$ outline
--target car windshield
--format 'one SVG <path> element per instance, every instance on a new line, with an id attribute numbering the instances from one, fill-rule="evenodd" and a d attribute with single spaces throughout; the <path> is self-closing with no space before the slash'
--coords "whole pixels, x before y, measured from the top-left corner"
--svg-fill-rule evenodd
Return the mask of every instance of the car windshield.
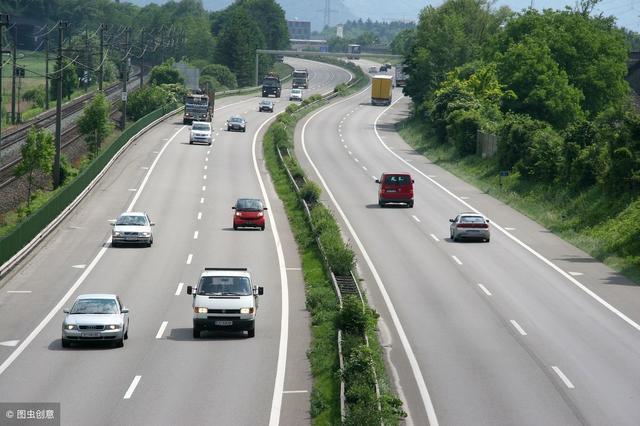
<path id="1" fill-rule="evenodd" d="M 195 124 L 192 126 L 192 130 L 195 130 L 206 131 L 210 130 L 209 126 L 206 124 Z"/>
<path id="2" fill-rule="evenodd" d="M 479 216 L 463 216 L 460 218 L 460 222 L 463 223 L 484 223 L 484 221 L 483 217 Z"/>
<path id="3" fill-rule="evenodd" d="M 261 201 L 256 199 L 239 199 L 236 204 L 236 210 L 251 211 L 263 211 L 263 206 Z"/>
<path id="4" fill-rule="evenodd" d="M 198 295 L 252 295 L 251 283 L 247 277 L 232 277 L 210 276 L 202 276 L 198 285 Z"/>
<path id="5" fill-rule="evenodd" d="M 302 93 L 300 89 L 292 89 L 291 93 L 294 94 L 300 94 Z"/>
<path id="6" fill-rule="evenodd" d="M 115 299 L 79 299 L 74 304 L 70 312 L 72 314 L 118 314 L 118 307 Z"/>
<path id="7" fill-rule="evenodd" d="M 260 104 L 265 105 L 269 105 L 267 106 L 271 105 L 271 101 L 265 100 L 260 102 L 262 103 Z"/>
<path id="8" fill-rule="evenodd" d="M 117 219 L 116 225 L 137 226 L 144 226 L 148 224 L 146 218 L 146 217 L 138 215 L 122 215 Z"/>
<path id="9" fill-rule="evenodd" d="M 411 181 L 409 176 L 407 175 L 387 175 L 384 180 L 385 185 L 386 184 L 397 185 L 408 185 Z"/>
<path id="10" fill-rule="evenodd" d="M 244 120 L 242 118 L 238 117 L 231 117 L 230 121 L 236 123 L 242 123 Z"/>

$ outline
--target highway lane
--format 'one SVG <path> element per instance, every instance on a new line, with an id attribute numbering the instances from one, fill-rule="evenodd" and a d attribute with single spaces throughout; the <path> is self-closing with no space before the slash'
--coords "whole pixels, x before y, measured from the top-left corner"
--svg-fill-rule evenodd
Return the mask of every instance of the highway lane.
<path id="1" fill-rule="evenodd" d="M 231 231 L 232 205 L 239 196 L 262 196 L 254 167 L 253 152 L 262 178 L 266 178 L 259 147 L 253 145 L 253 135 L 259 125 L 275 115 L 257 112 L 258 97 L 220 99 L 214 122 L 218 132 L 213 146 L 189 146 L 187 130 L 175 116 L 146 133 L 125 152 L 93 191 L 26 263 L 4 280 L 0 300 L 0 341 L 19 340 L 20 344 L 84 271 L 88 275 L 75 293 L 98 292 L 117 292 L 131 311 L 131 336 L 124 349 L 84 348 L 61 350 L 59 341 L 62 313 L 55 309 L 51 319 L 9 366 L 7 362 L 15 348 L 1 347 L 0 390 L 4 401 L 61 401 L 65 425 L 90 421 L 96 424 L 175 424 L 190 421 L 209 422 L 213 413 L 223 423 L 247 424 L 272 417 L 271 411 L 282 403 L 282 424 L 296 424 L 308 420 L 309 372 L 304 357 L 309 338 L 304 305 L 304 289 L 293 239 L 288 230 L 282 210 L 268 181 L 264 183 L 272 202 L 270 206 L 287 246 L 283 247 L 290 285 L 291 327 L 295 332 L 285 354 L 295 369 L 279 378 L 283 401 L 273 395 L 278 362 L 281 333 L 281 273 L 275 248 L 283 243 L 274 241 L 269 221 L 266 231 Z M 251 266 L 255 283 L 265 286 L 265 295 L 261 298 L 255 339 L 224 335 L 195 341 L 191 337 L 191 299 L 185 293 L 186 285 L 195 283 L 203 266 Z M 110 230 L 106 220 L 129 208 L 147 210 L 156 224 L 153 248 L 112 248 L 106 243 Z M 219 131 L 230 114 L 245 114 L 250 124 L 247 133 Z M 30 289 L 33 293 L 8 293 L 8 291 Z M 276 110 L 284 109 L 288 102 L 279 101 Z M 306 396 L 301 405 L 300 395 Z"/>
<path id="2" fill-rule="evenodd" d="M 298 129 L 297 150 L 305 168 L 318 178 L 314 165 L 332 194 L 324 193 L 322 198 L 343 214 L 353 230 L 348 236 L 360 248 L 359 261 L 372 300 L 382 315 L 383 340 L 392 347 L 390 357 L 400 390 L 407 403 L 412 423 L 425 424 L 428 405 L 421 400 L 415 373 L 424 380 L 438 420 L 443 424 L 635 424 L 640 413 L 633 400 L 639 396 L 637 359 L 640 354 L 638 331 L 551 267 L 534 256 L 531 251 L 494 228 L 491 244 L 457 244 L 448 240 L 448 218 L 470 208 L 438 186 L 428 176 L 447 176 L 445 184 L 456 192 L 469 187 L 414 152 L 392 131 L 393 122 L 406 113 L 407 103 L 404 99 L 379 124 L 378 132 L 389 149 L 378 140 L 373 124 L 384 108 L 368 106 L 368 91 L 316 114 L 303 131 L 309 159 L 303 156 L 302 129 Z M 416 203 L 414 209 L 378 208 L 374 180 L 382 171 L 411 170 L 416 181 Z M 486 195 L 480 207 L 487 215 L 518 224 L 524 236 L 535 235 L 532 244 L 547 248 L 547 233 L 528 232 L 539 227 Z M 564 251 L 564 258 L 581 258 L 576 249 Z M 395 310 L 402 330 L 398 330 L 391 310 Z M 411 352 L 416 356 L 417 366 L 411 366 Z M 408 336 L 404 345 L 400 344 L 403 331 Z M 633 291 L 626 287 L 620 289 L 627 296 Z M 389 295 L 389 304 L 384 301 L 384 291 Z M 557 249 L 548 253 L 557 259 Z M 402 163 L 393 153 L 409 161 Z M 409 168 L 413 164 L 423 175 Z M 638 302 L 637 290 L 632 296 Z"/>

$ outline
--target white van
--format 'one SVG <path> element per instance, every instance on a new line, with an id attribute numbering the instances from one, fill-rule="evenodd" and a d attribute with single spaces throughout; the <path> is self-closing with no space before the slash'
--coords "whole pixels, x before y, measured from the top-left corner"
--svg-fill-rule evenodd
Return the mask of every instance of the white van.
<path id="1" fill-rule="evenodd" d="M 206 330 L 245 331 L 250 338 L 255 336 L 255 318 L 258 306 L 258 296 L 263 294 L 263 287 L 253 286 L 250 273 L 247 268 L 216 268 L 206 267 L 202 273 L 199 282 L 196 287 L 188 286 L 186 293 L 193 296 L 193 338 L 200 338 L 201 332 Z"/>

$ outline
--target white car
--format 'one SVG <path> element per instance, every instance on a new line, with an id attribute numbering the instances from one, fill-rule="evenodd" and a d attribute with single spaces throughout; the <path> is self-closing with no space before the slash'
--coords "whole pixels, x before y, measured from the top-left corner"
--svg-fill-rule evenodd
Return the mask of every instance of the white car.
<path id="1" fill-rule="evenodd" d="M 296 88 L 292 88 L 290 94 L 289 100 L 292 101 L 302 101 L 303 99 L 303 93 L 302 89 Z"/>
<path id="2" fill-rule="evenodd" d="M 207 122 L 195 121 L 192 125 L 189 138 L 189 144 L 200 143 L 204 143 L 210 145 L 212 144 L 212 128 L 211 123 Z"/>
<path id="3" fill-rule="evenodd" d="M 66 315 L 62 325 L 62 336 L 61 341 L 62 347 L 69 347 L 71 343 L 90 342 L 112 342 L 118 347 L 124 346 L 124 340 L 128 338 L 129 319 L 128 310 L 122 303 L 119 297 L 114 294 L 85 294 L 77 297 L 71 309 L 62 310 Z"/>
<path id="4" fill-rule="evenodd" d="M 143 244 L 149 247 L 153 244 L 153 238 L 152 227 L 156 225 L 150 219 L 148 215 L 144 212 L 124 212 L 114 221 L 110 221 L 113 227 L 112 232 L 112 239 L 111 243 L 112 247 L 116 247 L 121 244 Z"/>

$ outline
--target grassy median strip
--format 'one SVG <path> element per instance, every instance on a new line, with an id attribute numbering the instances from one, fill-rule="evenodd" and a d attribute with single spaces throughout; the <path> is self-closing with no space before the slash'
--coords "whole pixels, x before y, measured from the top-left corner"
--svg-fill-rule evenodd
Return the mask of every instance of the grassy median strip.
<path id="1" fill-rule="evenodd" d="M 318 201 L 320 190 L 315 183 L 308 181 L 302 185 L 300 196 L 310 205 L 311 219 L 307 219 L 303 205 L 285 169 L 286 165 L 296 181 L 305 175 L 294 156 L 285 157 L 284 164 L 279 160 L 277 148 L 293 150 L 293 135 L 296 122 L 309 112 L 326 104 L 316 95 L 304 101 L 312 104 L 303 109 L 296 105 L 291 105 L 268 130 L 264 138 L 264 153 L 267 166 L 279 196 L 284 204 L 302 261 L 302 266 L 306 289 L 306 306 L 311 316 L 312 343 L 308 353 L 314 380 L 310 404 L 310 412 L 314 424 L 342 424 L 340 409 L 340 383 L 342 378 L 345 383 L 345 398 L 347 406 L 343 424 L 396 424 L 406 415 L 402 410 L 402 402 L 394 395 L 386 373 L 382 348 L 379 344 L 377 332 L 377 313 L 365 304 L 364 309 L 361 300 L 356 296 L 346 296 L 340 308 L 330 276 L 331 271 L 337 274 L 348 274 L 354 265 L 355 255 L 351 249 L 342 239 L 338 224 L 328 208 Z M 337 337 L 339 328 L 343 333 L 344 369 L 340 369 L 338 356 Z M 316 241 L 321 241 L 328 264 L 324 264 L 323 255 Z M 368 79 L 361 78 L 356 86 L 368 85 Z M 376 394 L 375 383 L 379 383 L 380 397 Z M 344 90 L 357 91 L 358 87 Z"/>

